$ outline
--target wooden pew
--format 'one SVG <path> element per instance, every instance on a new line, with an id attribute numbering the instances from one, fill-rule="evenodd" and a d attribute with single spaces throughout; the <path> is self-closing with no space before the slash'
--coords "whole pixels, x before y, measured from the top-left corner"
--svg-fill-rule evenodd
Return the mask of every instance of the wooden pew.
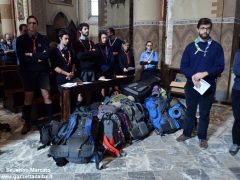
<path id="1" fill-rule="evenodd" d="M 3 85 L 3 95 L 4 93 L 3 104 L 4 108 L 5 108 L 13 112 L 17 112 L 23 107 L 24 101 L 24 91 L 18 71 L 16 69 L 14 70 L 5 70 L 1 72 L 1 76 Z M 40 90 L 37 90 L 34 94 L 33 102 L 32 119 L 37 119 L 42 117 L 45 116 L 44 106 L 43 105 L 44 103 Z M 60 113 L 59 100 L 60 95 L 57 88 L 55 82 L 55 78 L 52 73 L 51 75 L 50 73 L 50 78 L 51 88 L 50 95 L 54 106 L 53 108 L 53 112 L 56 113 Z"/>
<path id="2" fill-rule="evenodd" d="M 129 76 L 127 77 L 119 78 L 115 78 L 108 81 L 98 81 L 92 82 L 88 84 L 80 84 L 74 87 L 68 88 L 63 88 L 62 95 L 62 117 L 64 121 L 68 121 L 71 112 L 73 109 L 71 100 L 73 96 L 76 100 L 79 93 L 83 93 L 88 97 L 83 97 L 89 100 L 91 96 L 94 92 L 98 91 L 104 88 L 110 87 L 118 85 L 126 84 L 131 82 L 134 80 L 134 76 Z M 90 101 L 89 102 L 88 100 L 87 105 L 90 105 Z"/>
<path id="3" fill-rule="evenodd" d="M 2 76 L 2 72 L 8 70 L 17 70 L 17 66 L 15 65 L 0 65 L 0 99 L 3 98 L 4 93 L 3 90 L 4 92 L 3 87 L 4 85 Z"/>
<path id="4" fill-rule="evenodd" d="M 8 109 L 13 112 L 16 112 L 16 108 L 18 108 L 22 106 L 23 102 L 23 89 L 20 78 L 18 74 L 17 70 L 4 70 L 6 71 L 2 71 L 2 72 L 3 90 L 4 94 L 3 103 L 4 107 Z"/>

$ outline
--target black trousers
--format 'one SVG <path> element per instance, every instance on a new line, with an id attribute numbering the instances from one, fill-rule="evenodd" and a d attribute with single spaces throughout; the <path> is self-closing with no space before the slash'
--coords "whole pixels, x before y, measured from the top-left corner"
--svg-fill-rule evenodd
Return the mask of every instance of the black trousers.
<path id="1" fill-rule="evenodd" d="M 199 111 L 200 115 L 197 132 L 198 132 L 198 138 L 206 140 L 207 138 L 207 131 L 209 123 L 209 117 L 212 104 L 214 100 L 214 96 L 216 89 L 216 84 L 212 83 L 210 88 L 202 95 L 201 95 L 194 89 L 193 88 L 193 84 L 188 82 L 187 82 L 185 86 L 186 105 L 187 105 L 186 115 L 186 119 L 184 121 L 183 134 L 188 137 L 191 137 L 191 134 L 193 130 L 196 120 L 196 114 L 198 104 L 199 106 Z"/>
<path id="2" fill-rule="evenodd" d="M 232 89 L 232 96 L 231 94 L 232 100 L 232 108 L 233 112 L 234 120 L 232 131 L 232 136 L 233 144 L 236 144 L 240 146 L 240 90 Z"/>

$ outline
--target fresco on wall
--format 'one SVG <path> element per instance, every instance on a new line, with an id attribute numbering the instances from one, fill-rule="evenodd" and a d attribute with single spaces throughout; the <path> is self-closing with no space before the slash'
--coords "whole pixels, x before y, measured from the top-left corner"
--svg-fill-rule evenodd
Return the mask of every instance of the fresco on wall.
<path id="1" fill-rule="evenodd" d="M 49 3 L 63 5 L 67 5 L 72 6 L 73 5 L 72 0 L 49 0 Z"/>
<path id="2" fill-rule="evenodd" d="M 23 0 L 18 0 L 17 3 L 18 18 L 18 20 L 24 20 L 24 11 Z"/>

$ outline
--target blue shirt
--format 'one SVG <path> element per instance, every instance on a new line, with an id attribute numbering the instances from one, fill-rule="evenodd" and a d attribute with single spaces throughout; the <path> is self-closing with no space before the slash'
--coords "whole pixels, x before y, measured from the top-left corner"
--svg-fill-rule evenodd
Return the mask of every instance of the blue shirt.
<path id="1" fill-rule="evenodd" d="M 215 82 L 215 79 L 223 72 L 224 68 L 224 54 L 222 46 L 218 43 L 216 41 L 212 40 L 212 42 L 209 47 L 207 51 L 205 56 L 204 57 L 204 52 L 199 51 L 196 53 L 197 49 L 194 42 L 190 43 L 185 49 L 182 56 L 180 67 L 180 71 L 185 75 L 188 80 L 188 81 L 192 82 L 192 76 L 197 73 L 199 72 L 203 72 L 207 71 L 208 73 L 208 77 L 207 75 L 204 79 L 210 83 Z M 202 50 L 205 50 L 208 44 L 207 40 L 206 42 L 199 42 L 198 45 Z"/>
<path id="2" fill-rule="evenodd" d="M 240 49 L 238 49 L 238 51 L 236 53 L 234 57 L 233 68 L 232 67 L 233 72 L 235 75 L 236 76 L 234 80 L 233 89 L 240 90 Z"/>
<path id="3" fill-rule="evenodd" d="M 140 64 L 143 65 L 144 65 L 144 69 L 153 70 L 157 69 L 158 59 L 158 55 L 156 51 L 146 51 L 142 52 L 142 53 L 140 57 Z M 146 59 L 150 61 L 150 63 L 149 64 L 144 62 Z"/>

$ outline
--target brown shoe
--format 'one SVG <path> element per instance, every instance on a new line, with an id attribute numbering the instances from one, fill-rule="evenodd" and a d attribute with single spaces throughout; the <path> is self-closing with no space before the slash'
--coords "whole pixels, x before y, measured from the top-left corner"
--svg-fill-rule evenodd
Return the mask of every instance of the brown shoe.
<path id="1" fill-rule="evenodd" d="M 21 133 L 23 135 L 28 133 L 31 129 L 31 125 L 30 124 L 25 122 L 22 128 Z"/>
<path id="2" fill-rule="evenodd" d="M 189 137 L 188 137 L 183 134 L 180 135 L 180 136 L 176 138 L 176 141 L 181 142 L 185 141 L 186 140 L 191 138 Z"/>
<path id="3" fill-rule="evenodd" d="M 199 139 L 199 144 L 200 148 L 207 149 L 208 148 L 208 144 L 207 140 L 201 139 Z"/>

